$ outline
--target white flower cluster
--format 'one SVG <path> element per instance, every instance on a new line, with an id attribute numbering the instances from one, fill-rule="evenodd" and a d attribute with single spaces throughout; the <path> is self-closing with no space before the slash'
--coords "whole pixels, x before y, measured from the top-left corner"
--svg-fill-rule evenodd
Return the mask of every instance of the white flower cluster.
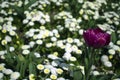
<path id="1" fill-rule="evenodd" d="M 37 7 L 42 10 L 44 10 L 44 8 L 48 5 L 50 5 L 50 1 L 48 0 L 39 0 L 37 1 L 30 6 L 29 7 L 30 11 L 31 10 L 36 7 Z M 26 6 L 29 2 L 30 1 L 26 0 L 26 4 L 25 4 Z"/>
<path id="2" fill-rule="evenodd" d="M 50 0 L 53 2 L 58 6 L 63 5 L 63 2 L 62 4 L 63 0 Z"/>
<path id="3" fill-rule="evenodd" d="M 53 17 L 56 19 L 64 19 L 69 18 L 73 18 L 73 17 L 70 12 L 62 11 L 60 12 Z"/>
<path id="4" fill-rule="evenodd" d="M 112 67 L 112 64 L 109 60 L 107 55 L 103 55 L 101 58 L 101 60 L 106 67 Z"/>
<path id="5" fill-rule="evenodd" d="M 2 21 L 0 22 L 5 22 L 3 21 L 7 22 L 5 23 L 1 26 L 0 27 L 0 31 L 4 34 L 9 33 L 3 37 L 5 38 L 0 38 L 1 42 L 2 45 L 6 45 L 7 43 L 12 41 L 12 37 L 15 36 L 16 36 L 16 32 L 15 31 L 17 28 L 16 27 L 12 25 L 13 18 L 12 17 L 4 18 L 1 17 Z"/>
<path id="6" fill-rule="evenodd" d="M 68 30 L 72 32 L 73 31 L 78 31 L 80 28 L 79 23 L 81 23 L 81 19 L 79 18 L 77 19 L 73 18 L 73 16 L 68 12 L 63 11 L 61 12 L 54 16 L 56 17 L 53 18 L 58 19 L 64 19 L 65 24 L 65 28 L 66 28 L 70 29 Z"/>
<path id="7" fill-rule="evenodd" d="M 24 14 L 26 15 L 26 19 L 23 20 L 23 24 L 28 24 L 29 26 L 33 26 L 35 21 L 36 21 L 43 25 L 44 24 L 47 22 L 50 22 L 50 16 L 48 14 L 44 14 L 44 13 L 40 11 L 36 11 L 28 12 L 30 11 L 25 11 Z"/>
<path id="8" fill-rule="evenodd" d="M 14 72 L 13 70 L 5 68 L 5 64 L 3 63 L 1 63 L 0 66 L 0 79 L 3 80 L 4 78 L 3 79 L 4 75 L 10 75 L 10 80 L 16 80 L 20 77 L 20 73 L 18 72 Z"/>

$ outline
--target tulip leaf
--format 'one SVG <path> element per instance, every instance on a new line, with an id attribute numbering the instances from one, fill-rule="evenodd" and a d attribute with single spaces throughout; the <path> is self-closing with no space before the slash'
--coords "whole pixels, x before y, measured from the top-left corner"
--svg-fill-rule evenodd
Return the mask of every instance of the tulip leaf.
<path id="1" fill-rule="evenodd" d="M 111 39 L 113 43 L 115 43 L 117 39 L 116 34 L 114 31 L 111 36 Z"/>
<path id="2" fill-rule="evenodd" d="M 86 70 L 87 70 L 89 66 L 88 60 L 89 59 L 85 58 L 85 64 Z"/>

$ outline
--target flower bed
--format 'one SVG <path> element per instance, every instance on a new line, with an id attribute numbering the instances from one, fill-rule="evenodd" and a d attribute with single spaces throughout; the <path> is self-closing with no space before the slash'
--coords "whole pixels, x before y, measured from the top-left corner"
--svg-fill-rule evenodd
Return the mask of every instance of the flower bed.
<path id="1" fill-rule="evenodd" d="M 1 0 L 0 3 L 0 61 L 0 80 L 120 80 L 120 23 L 119 25 L 120 19 L 120 2 L 117 0 Z"/>

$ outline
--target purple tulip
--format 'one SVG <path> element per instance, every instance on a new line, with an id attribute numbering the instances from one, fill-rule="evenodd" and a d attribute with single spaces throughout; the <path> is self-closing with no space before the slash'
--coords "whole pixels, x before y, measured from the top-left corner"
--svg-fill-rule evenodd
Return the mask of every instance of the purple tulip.
<path id="1" fill-rule="evenodd" d="M 88 46 L 96 48 L 100 48 L 109 44 L 110 42 L 110 35 L 107 33 L 103 31 L 99 28 L 95 28 L 97 29 L 89 29 L 85 31 L 84 30 L 83 36 L 85 41 Z"/>

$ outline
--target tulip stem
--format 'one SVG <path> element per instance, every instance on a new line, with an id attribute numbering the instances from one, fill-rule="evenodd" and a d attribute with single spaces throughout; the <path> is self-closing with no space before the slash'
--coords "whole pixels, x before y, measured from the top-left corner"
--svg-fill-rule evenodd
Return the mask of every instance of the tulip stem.
<path id="1" fill-rule="evenodd" d="M 94 53 L 95 49 L 94 48 L 90 48 L 89 46 L 88 51 L 85 56 L 85 75 L 84 80 L 90 80 L 89 77 L 90 79 L 90 74 L 92 65 L 94 64 L 95 54 Z"/>

